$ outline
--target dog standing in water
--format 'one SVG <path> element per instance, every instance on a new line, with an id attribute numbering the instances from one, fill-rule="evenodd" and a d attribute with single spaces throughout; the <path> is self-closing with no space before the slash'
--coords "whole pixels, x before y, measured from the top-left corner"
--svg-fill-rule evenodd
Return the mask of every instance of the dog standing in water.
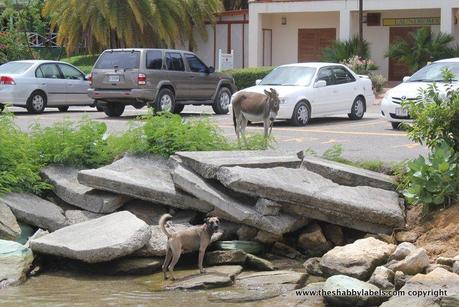
<path id="1" fill-rule="evenodd" d="M 218 231 L 220 222 L 217 217 L 209 217 L 205 219 L 205 223 L 202 225 L 194 226 L 184 230 L 176 232 L 169 232 L 166 228 L 166 223 L 173 217 L 168 214 L 164 214 L 159 221 L 159 225 L 163 233 L 168 237 L 166 253 L 165 259 L 162 268 L 164 274 L 164 278 L 167 279 L 167 272 L 169 270 L 172 280 L 175 280 L 173 273 L 174 268 L 180 257 L 182 252 L 199 251 L 199 255 L 198 264 L 200 272 L 204 273 L 205 271 L 203 267 L 203 261 L 206 249 L 211 242 L 212 235 Z"/>

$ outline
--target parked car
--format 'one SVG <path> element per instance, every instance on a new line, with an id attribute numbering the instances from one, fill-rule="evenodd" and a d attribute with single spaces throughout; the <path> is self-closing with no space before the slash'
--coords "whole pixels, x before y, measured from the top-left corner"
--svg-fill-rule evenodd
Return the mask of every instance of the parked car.
<path id="1" fill-rule="evenodd" d="M 445 91 L 449 85 L 444 83 L 443 78 L 443 71 L 446 67 L 455 74 L 456 78 L 452 85 L 453 89 L 459 89 L 459 62 L 459 58 L 451 58 L 437 61 L 424 67 L 412 75 L 404 78 L 402 83 L 388 91 L 384 97 L 381 104 L 381 116 L 391 123 L 393 129 L 399 129 L 400 123 L 412 121 L 406 109 L 401 106 L 402 100 L 413 101 L 419 100 L 421 92 L 420 91 L 428 88 L 432 84 L 436 82 L 440 92 Z"/>
<path id="2" fill-rule="evenodd" d="M 97 105 L 103 107 L 106 114 L 111 117 L 121 116 L 127 104 L 140 109 L 146 105 L 153 107 L 157 111 L 169 111 L 175 113 L 179 113 L 183 110 L 185 105 L 191 104 L 196 105 L 211 105 L 216 114 L 227 114 L 231 96 L 236 89 L 233 78 L 227 76 L 221 73 L 216 73 L 213 67 L 208 67 L 193 53 L 186 51 L 166 49 L 116 49 L 104 51 L 97 60 L 90 76 L 91 84 L 89 91 L 89 96 L 97 101 Z"/>
<path id="3" fill-rule="evenodd" d="M 280 108 L 276 119 L 291 121 L 293 125 L 302 126 L 307 125 L 311 118 L 323 117 L 342 113 L 347 114 L 353 120 L 360 120 L 366 111 L 366 106 L 373 103 L 374 97 L 371 80 L 367 77 L 357 75 L 344 65 L 331 63 L 301 63 L 280 66 L 276 68 L 263 79 L 257 81 L 257 85 L 243 90 L 260 93 L 273 88 L 279 93 L 280 101 Z"/>
<path id="4" fill-rule="evenodd" d="M 45 108 L 58 108 L 60 112 L 67 111 L 70 106 L 94 106 L 94 100 L 89 98 L 87 94 L 89 86 L 89 82 L 83 73 L 77 68 L 65 62 L 36 60 L 29 60 L 25 61 L 16 61 L 6 63 L 0 66 L 0 112 L 7 104 L 15 106 L 25 107 L 29 113 L 37 114 L 43 112 Z"/>

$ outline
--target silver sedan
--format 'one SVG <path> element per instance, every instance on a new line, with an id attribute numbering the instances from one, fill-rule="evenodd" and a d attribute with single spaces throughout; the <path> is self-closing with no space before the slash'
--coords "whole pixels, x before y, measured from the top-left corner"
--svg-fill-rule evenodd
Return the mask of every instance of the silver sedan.
<path id="1" fill-rule="evenodd" d="M 0 113 L 5 105 L 9 105 L 23 107 L 27 109 L 29 113 L 37 114 L 43 112 L 45 108 L 57 108 L 63 112 L 68 110 L 69 106 L 94 106 L 94 100 L 88 97 L 89 81 L 81 71 L 68 63 L 56 61 L 28 60 L 24 61 L 19 61 L 9 62 L 0 66 Z"/>

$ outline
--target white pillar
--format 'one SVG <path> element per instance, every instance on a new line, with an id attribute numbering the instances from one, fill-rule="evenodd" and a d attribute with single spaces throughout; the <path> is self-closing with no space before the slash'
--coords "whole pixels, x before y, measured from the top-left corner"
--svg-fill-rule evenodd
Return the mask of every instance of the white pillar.
<path id="1" fill-rule="evenodd" d="M 347 40 L 351 38 L 351 11 L 346 9 L 342 9 L 340 12 L 340 22 L 339 35 L 338 39 L 341 41 Z"/>
<path id="2" fill-rule="evenodd" d="M 254 10 L 252 5 L 252 7 L 249 11 L 249 15 L 248 48 L 249 53 L 248 54 L 248 67 L 257 67 L 261 65 L 262 61 L 262 31 L 261 22 L 262 16 Z"/>
<path id="3" fill-rule="evenodd" d="M 454 35 L 454 25 L 455 17 L 453 13 L 453 10 L 451 6 L 443 6 L 441 9 L 441 18 L 440 31 L 443 33 Z"/>

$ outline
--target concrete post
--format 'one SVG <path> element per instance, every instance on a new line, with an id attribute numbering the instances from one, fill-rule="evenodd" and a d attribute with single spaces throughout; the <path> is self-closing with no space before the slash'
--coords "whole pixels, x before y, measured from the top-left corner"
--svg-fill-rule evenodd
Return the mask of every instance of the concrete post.
<path id="1" fill-rule="evenodd" d="M 446 6 L 446 5 L 441 7 L 441 18 L 440 31 L 443 33 L 454 35 L 454 25 L 455 17 L 453 13 L 453 8 L 450 6 Z"/>
<path id="2" fill-rule="evenodd" d="M 351 11 L 346 9 L 342 9 L 340 12 L 340 22 L 339 35 L 338 39 L 341 41 L 347 40 L 351 38 Z"/>
<path id="3" fill-rule="evenodd" d="M 262 59 L 262 51 L 263 47 L 262 44 L 262 40 L 261 15 L 254 10 L 250 9 L 249 12 L 249 29 L 248 52 L 249 50 L 248 59 L 248 67 L 257 67 L 261 65 Z"/>

